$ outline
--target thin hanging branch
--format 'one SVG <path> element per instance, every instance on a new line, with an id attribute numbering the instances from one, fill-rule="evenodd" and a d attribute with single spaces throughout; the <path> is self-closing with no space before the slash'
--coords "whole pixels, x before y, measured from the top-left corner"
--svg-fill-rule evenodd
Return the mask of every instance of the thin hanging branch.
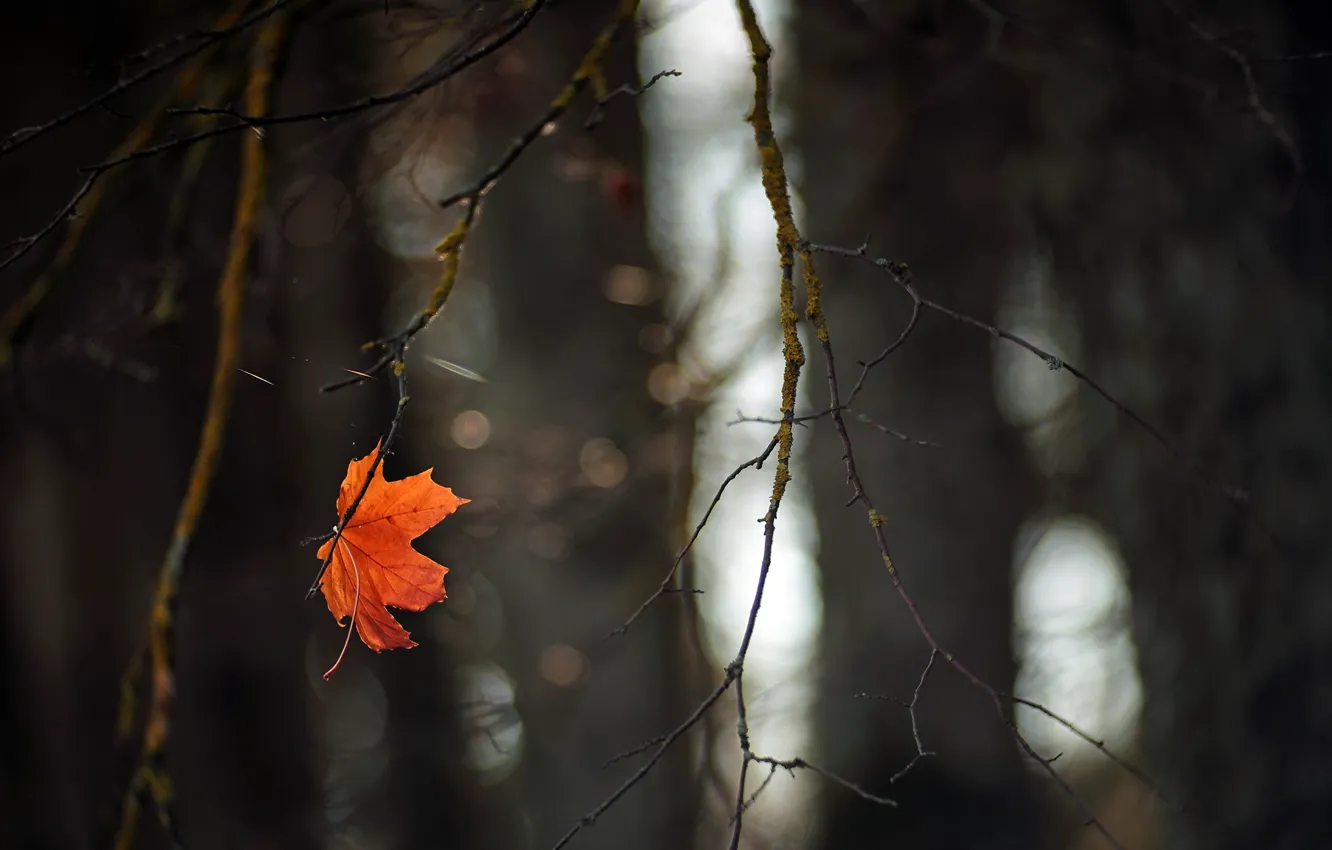
<path id="1" fill-rule="evenodd" d="M 149 714 L 143 730 L 139 757 L 125 794 L 115 844 L 116 850 L 131 850 L 134 844 L 140 806 L 145 793 L 151 796 L 163 827 L 176 846 L 181 846 L 173 811 L 173 793 L 165 762 L 174 698 L 174 627 L 179 588 L 185 572 L 187 553 L 220 461 L 233 390 L 240 361 L 244 295 L 250 255 L 264 193 L 266 157 L 262 136 L 252 133 L 243 139 L 240 177 L 227 262 L 218 283 L 219 322 L 217 352 L 202 433 L 186 491 L 159 576 L 151 614 L 147 646 L 149 665 Z M 267 108 L 273 83 L 272 68 L 286 33 L 284 15 L 271 16 L 259 32 L 253 49 L 245 96 L 247 108 L 260 113 Z M 131 672 L 142 666 L 138 660 L 131 663 Z"/>

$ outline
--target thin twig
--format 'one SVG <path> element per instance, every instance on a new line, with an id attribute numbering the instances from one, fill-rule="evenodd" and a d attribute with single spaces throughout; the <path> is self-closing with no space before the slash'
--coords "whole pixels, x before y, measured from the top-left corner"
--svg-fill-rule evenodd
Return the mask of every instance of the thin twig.
<path id="1" fill-rule="evenodd" d="M 864 414 L 854 410 L 843 404 L 841 410 L 852 415 L 859 421 L 874 428 L 884 434 L 914 445 L 932 448 L 943 448 L 942 444 L 913 437 L 880 424 Z M 729 426 L 746 423 L 780 424 L 783 420 L 748 416 L 737 411 L 737 418 L 726 423 Z M 833 411 L 831 407 L 817 413 L 793 417 L 792 423 L 800 425 L 830 416 Z"/>
<path id="2" fill-rule="evenodd" d="M 732 824 L 739 817 L 748 811 L 771 782 L 775 775 L 779 765 L 774 763 L 770 763 L 768 774 L 752 794 L 737 807 L 732 817 Z"/>
<path id="3" fill-rule="evenodd" d="M 661 737 L 660 742 L 650 758 L 608 796 L 586 813 L 552 846 L 550 850 L 560 850 L 585 828 L 590 826 L 623 796 L 646 777 L 674 743 L 697 724 L 734 683 L 735 674 L 728 669 L 726 676 L 696 707 L 687 718 L 666 735 Z"/>
<path id="4" fill-rule="evenodd" d="M 1263 101 L 1251 63 L 1245 55 L 1199 23 L 1196 19 L 1185 14 L 1173 0 L 1162 0 L 1167 8 L 1184 22 L 1197 36 L 1228 57 L 1239 69 L 1244 81 L 1248 105 L 1255 116 L 1262 122 L 1285 151 L 1294 171 L 1287 195 L 1287 205 L 1292 204 L 1305 174 L 1305 164 L 1299 148 L 1291 134 Z"/>
<path id="5" fill-rule="evenodd" d="M 896 702 L 908 710 L 913 739 L 916 750 L 909 762 L 888 781 L 893 785 L 902 778 L 922 759 L 937 755 L 932 751 L 926 750 L 920 733 L 917 711 L 917 707 L 927 680 L 939 655 L 939 650 L 932 648 L 930 654 L 909 702 L 892 697 L 859 693 L 856 698 L 882 699 Z"/>
<path id="6" fill-rule="evenodd" d="M 787 760 L 778 760 L 773 758 L 754 756 L 751 761 L 766 764 L 785 769 L 791 772 L 800 769 L 807 769 L 841 786 L 867 801 L 882 806 L 895 807 L 899 804 L 893 799 L 874 794 L 855 783 L 831 771 L 809 762 L 801 758 L 795 758 Z"/>
<path id="7" fill-rule="evenodd" d="M 1104 756 L 1133 777 L 1160 802 L 1176 812 L 1182 812 L 1185 808 L 1177 802 L 1169 799 L 1163 794 L 1156 783 L 1142 770 L 1111 750 L 1103 740 L 1091 735 L 1070 721 L 1040 703 L 1010 694 L 1003 694 L 1010 702 L 1030 708 L 1046 716 L 1101 752 Z"/>
<path id="8" fill-rule="evenodd" d="M 590 130 L 596 127 L 605 118 L 605 106 L 613 99 L 618 96 L 627 96 L 636 97 L 640 96 L 662 79 L 668 76 L 675 77 L 683 76 L 680 71 L 672 69 L 658 72 L 642 85 L 637 87 L 628 84 L 624 84 L 604 94 L 599 96 L 593 110 L 583 125 L 585 130 Z"/>
<path id="9" fill-rule="evenodd" d="M 1113 395 L 1085 372 L 1020 336 L 921 296 L 903 273 L 906 266 L 885 259 L 869 257 L 865 243 L 855 249 L 808 243 L 804 246 L 811 252 L 823 253 L 862 260 L 876 266 L 888 274 L 912 299 L 917 306 L 925 308 L 963 324 L 970 326 L 1023 348 L 1042 359 L 1052 371 L 1066 371 L 1111 405 L 1118 413 L 1131 421 L 1145 432 L 1177 462 L 1222 496 L 1239 505 L 1248 505 L 1250 498 L 1249 493 L 1242 488 L 1215 480 L 1206 469 L 1174 447 L 1164 434 L 1143 417 Z"/>
<path id="10" fill-rule="evenodd" d="M 239 20 L 240 12 L 248 5 L 248 0 L 236 3 L 217 20 L 213 30 L 180 36 L 168 42 L 140 52 L 139 56 L 162 51 L 166 46 L 190 39 L 198 39 L 200 43 L 191 46 L 182 52 L 165 58 L 128 77 L 123 78 L 93 98 L 38 126 L 22 128 L 11 133 L 0 143 L 0 158 L 10 154 L 50 132 L 68 124 L 95 108 L 103 105 L 116 96 L 165 71 L 196 56 L 227 38 L 237 34 L 262 21 L 291 4 L 295 0 L 277 0 Z"/>
<path id="11" fill-rule="evenodd" d="M 699 537 L 728 486 L 745 470 L 751 467 L 760 468 L 777 446 L 777 439 L 772 438 L 763 452 L 738 466 L 723 480 L 703 516 L 696 525 L 690 538 L 677 556 L 656 590 L 645 600 L 625 622 L 610 633 L 609 637 L 622 636 L 651 604 L 670 590 L 669 586 L 677 573 L 681 564 Z"/>

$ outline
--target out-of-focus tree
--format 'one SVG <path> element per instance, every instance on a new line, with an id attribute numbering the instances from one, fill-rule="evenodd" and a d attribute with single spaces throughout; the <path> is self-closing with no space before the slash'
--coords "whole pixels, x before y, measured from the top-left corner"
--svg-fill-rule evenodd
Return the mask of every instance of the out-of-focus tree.
<path id="1" fill-rule="evenodd" d="M 484 446 L 457 456 L 457 489 L 475 499 L 475 538 L 466 548 L 479 621 L 492 618 L 502 625 L 489 636 L 474 633 L 469 663 L 498 665 L 512 684 L 521 736 L 499 742 L 516 748 L 495 799 L 506 811 L 503 846 L 552 844 L 621 783 L 633 764 L 607 766 L 608 760 L 675 725 L 696 699 L 686 675 L 680 597 L 663 599 L 614 641 L 606 640 L 660 581 L 671 562 L 671 476 L 685 475 L 673 488 L 688 493 L 690 434 L 674 425 L 651 391 L 650 376 L 662 357 L 644 347 L 663 329 L 663 282 L 646 244 L 641 192 L 642 133 L 634 99 L 621 95 L 598 107 L 583 99 L 487 193 L 456 304 L 422 338 L 422 345 L 452 363 L 484 366 L 486 384 L 471 383 L 449 401 L 460 441 L 484 440 Z M 465 121 L 475 160 L 461 169 L 460 180 L 473 180 L 546 110 L 620 3 L 558 4 L 541 17 L 537 36 L 506 51 Z M 577 840 L 583 847 L 685 847 L 693 841 L 698 794 L 687 749 L 680 748 L 631 796 L 625 798 Z M 638 81 L 632 25 L 628 25 L 603 66 L 609 89 Z M 475 745 L 503 760 L 492 744 L 480 739 Z"/>
<path id="2" fill-rule="evenodd" d="M 923 3 L 800 3 L 796 26 L 796 133 L 802 164 L 799 188 L 806 207 L 806 238 L 854 248 L 870 234 L 872 253 L 909 263 L 921 291 L 983 321 L 995 321 L 1002 285 L 1024 239 L 997 171 L 1005 147 L 1024 129 L 1023 91 L 1014 71 L 985 61 L 986 22 L 963 5 L 944 11 Z M 883 569 L 863 505 L 846 505 L 851 496 L 839 442 L 828 422 L 817 422 L 809 466 L 816 497 L 821 546 L 819 560 L 825 615 L 816 738 L 828 768 L 898 800 L 901 808 L 886 810 L 830 785 L 821 796 L 822 846 L 841 848 L 893 843 L 906 847 L 1038 847 L 1035 800 L 1014 738 L 987 698 L 939 659 L 918 691 L 919 743 L 938 755 L 919 760 L 898 783 L 889 783 L 918 753 L 909 712 L 890 701 L 855 699 L 862 692 L 909 702 L 930 658 L 930 649 Z M 939 447 L 923 446 L 881 433 L 847 413 L 859 471 L 884 520 L 896 565 L 936 638 L 980 677 L 999 690 L 1013 690 L 1011 566 L 1018 527 L 1039 506 L 1040 490 L 1016 430 L 1002 420 L 992 392 L 989 337 L 927 313 L 903 346 L 873 370 L 852 407 L 881 425 Z M 866 362 L 891 345 L 911 316 L 911 300 L 876 267 L 822 256 L 827 310 L 844 402 Z M 827 408 L 817 348 L 808 375 L 817 387 L 813 409 Z"/>
<path id="3" fill-rule="evenodd" d="M 1076 406 L 1058 412 L 1064 460 L 1052 470 L 1056 507 L 1095 516 L 1119 542 L 1131 573 L 1134 627 L 1145 693 L 1140 747 L 1166 798 L 1185 807 L 1163 816 L 1163 843 L 1173 847 L 1313 846 L 1328 839 L 1328 779 L 1313 755 L 1327 737 L 1326 536 L 1320 519 L 1328 496 L 1319 439 L 1327 424 L 1326 246 L 1314 236 L 1326 220 L 1326 71 L 1313 62 L 1329 36 L 1327 15 L 1299 5 L 1188 7 L 1128 2 L 1077 6 L 1031 3 L 1007 10 L 984 4 L 848 4 L 838 37 L 817 37 L 838 16 L 821 7 L 798 30 L 812 46 L 803 61 L 806 189 L 813 239 L 877 236 L 880 253 L 911 262 L 920 286 L 936 286 L 965 312 L 991 322 L 996 281 L 1036 252 L 1052 257 L 1054 289 L 1070 303 L 1090 373 L 1162 434 L 1170 449 L 1086 386 Z M 913 513 L 933 487 L 947 487 L 938 502 L 958 511 L 989 484 L 997 488 L 975 504 L 1008 511 L 1023 476 L 972 461 L 964 484 L 948 476 L 950 458 L 939 459 L 921 482 L 909 477 L 915 457 L 894 463 L 886 477 L 908 503 L 884 514 L 901 523 L 899 560 L 909 583 L 911 535 L 920 531 L 932 549 L 978 543 L 981 519 L 932 527 L 948 510 Z M 949 402 L 953 364 L 981 362 L 981 351 L 962 359 L 959 347 L 930 348 L 928 337 L 892 356 L 919 384 L 919 395 L 893 394 L 892 425 L 910 433 L 919 410 Z M 943 575 L 955 604 L 942 621 L 968 609 L 957 597 L 986 586 L 983 572 L 951 574 L 929 562 L 922 598 Z M 834 196 L 829 185 L 880 193 L 899 220 L 876 220 L 847 192 Z M 833 599 L 845 557 L 824 566 L 829 611 L 853 611 L 866 592 Z M 977 408 L 958 416 L 936 415 L 949 428 L 984 429 L 998 420 Z M 854 671 L 887 667 L 857 634 Z M 855 619 L 831 616 L 826 645 L 835 654 Z M 833 183 L 819 150 L 835 150 L 845 184 Z M 838 545 L 854 531 L 825 519 L 822 534 Z M 834 808 L 825 828 L 840 839 L 851 829 Z M 877 154 L 859 159 L 846 156 L 847 138 Z M 864 115 L 887 115 L 884 131 L 870 133 Z M 1007 540 L 1025 511 L 1008 515 Z M 992 652 L 1006 626 L 991 624 Z"/>
<path id="4" fill-rule="evenodd" d="M 108 178 L 100 206 L 82 208 L 88 225 L 68 264 L 51 250 L 78 227 L 66 227 L 7 271 L 3 284 L 5 318 L 45 273 L 52 291 L 23 325 L 8 327 L 1 447 L 12 490 L 3 502 L 5 630 L 5 797 L 4 844 L 37 848 L 102 846 L 116 826 L 127 762 L 113 757 L 120 676 L 143 643 L 153 590 L 199 438 L 217 338 L 216 294 L 237 194 L 236 137 L 148 162 Z M 315 566 L 295 542 L 329 522 L 330 490 L 311 470 L 335 470 L 346 454 L 347 423 L 366 421 L 370 396 L 320 397 L 317 385 L 332 375 L 327 348 L 346 352 L 376 333 L 382 290 L 355 285 L 380 274 L 358 216 L 313 252 L 294 248 L 276 207 L 258 225 L 246 293 L 241 365 L 260 379 L 238 375 L 224 458 L 190 554 L 177 625 L 177 698 L 168 762 L 193 846 L 319 846 L 322 784 L 310 712 L 305 653 L 310 627 L 323 612 L 291 604 Z M 47 120 L 55 107 L 97 96 L 116 80 L 115 62 L 136 49 L 201 23 L 194 15 L 162 17 L 124 8 L 70 16 L 65 9 L 35 6 L 15 11 L 0 36 L 13 69 L 3 85 L 7 131 Z M 152 112 L 159 90 L 133 92 L 68 131 L 31 144 L 0 162 L 9 203 L 3 213 L 6 236 L 36 231 L 77 187 L 74 166 L 101 161 Z M 355 165 L 355 148 L 326 139 L 302 148 L 286 135 L 270 150 L 270 199 L 277 201 L 300 174 L 346 175 Z M 347 65 L 352 34 L 343 29 L 294 43 L 293 73 L 278 96 L 278 107 L 300 103 L 334 65 Z M 235 97 L 244 80 L 245 50 L 208 62 L 190 96 L 196 103 Z M 179 126 L 198 130 L 198 119 L 178 118 Z M 317 298 L 300 281 L 321 282 Z M 133 736 L 119 749 L 136 752 Z"/>
<path id="5" fill-rule="evenodd" d="M 1028 3 L 1030 18 L 1013 22 L 1012 37 L 1042 36 L 1034 58 L 1035 131 L 1016 195 L 1053 259 L 1055 287 L 1074 306 L 1089 369 L 1190 460 L 1181 463 L 1089 391 L 1080 394 L 1072 428 L 1088 460 L 1061 486 L 1071 508 L 1093 515 L 1116 537 L 1128 565 L 1144 701 L 1140 733 L 1146 768 L 1183 812 L 1162 809 L 1161 847 L 1188 849 L 1321 847 L 1332 841 L 1332 778 L 1323 755 L 1332 744 L 1332 588 L 1327 513 L 1332 500 L 1326 432 L 1332 425 L 1328 275 L 1329 127 L 1326 106 L 1332 83 L 1326 64 L 1310 59 L 1332 41 L 1332 16 L 1322 7 L 1305 4 L 1189 4 L 1132 2 L 1083 5 Z M 1077 51 L 1051 33 L 1075 33 L 1090 47 Z"/>

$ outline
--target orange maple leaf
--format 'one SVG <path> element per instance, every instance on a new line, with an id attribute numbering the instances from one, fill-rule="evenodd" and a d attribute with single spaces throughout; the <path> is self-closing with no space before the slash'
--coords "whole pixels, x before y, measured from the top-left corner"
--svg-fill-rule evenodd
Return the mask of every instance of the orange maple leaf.
<path id="1" fill-rule="evenodd" d="M 449 569 L 413 549 L 411 542 L 469 500 L 456 497 L 450 489 L 436 484 L 431 477 L 433 468 L 407 478 L 390 482 L 384 477 L 381 463 L 356 511 L 339 538 L 328 540 L 316 553 L 322 561 L 336 541 L 338 545 L 321 583 L 328 608 L 340 626 L 350 616 L 362 641 L 373 650 L 416 647 L 408 633 L 387 609 L 387 605 L 416 612 L 447 598 L 443 578 Z M 379 445 L 368 456 L 350 462 L 337 499 L 338 515 L 343 517 L 363 486 Z M 340 664 L 348 646 L 344 643 L 343 652 L 323 678 L 328 679 Z"/>

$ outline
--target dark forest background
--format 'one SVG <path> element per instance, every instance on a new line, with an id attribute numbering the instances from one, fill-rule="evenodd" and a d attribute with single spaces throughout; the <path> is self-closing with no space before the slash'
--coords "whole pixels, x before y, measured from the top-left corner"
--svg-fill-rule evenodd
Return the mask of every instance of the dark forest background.
<path id="1" fill-rule="evenodd" d="M 777 125 L 805 239 L 908 264 L 917 292 L 974 323 L 925 308 L 905 342 L 871 370 L 845 419 L 898 570 L 934 639 L 999 695 L 998 703 L 931 649 L 893 584 L 847 477 L 817 337 L 807 327 L 792 512 L 805 511 L 819 614 L 798 679 L 805 701 L 772 713 L 762 728 L 799 727 L 800 751 L 753 751 L 819 767 L 750 764 L 740 797 L 735 698 L 728 691 L 626 794 L 599 808 L 726 677 L 749 602 L 724 625 L 708 602 L 731 572 L 751 591 L 756 562 L 686 556 L 666 592 L 610 638 L 658 588 L 727 473 L 708 446 L 779 412 L 775 385 L 765 409 L 734 410 L 734 377 L 754 362 L 780 363 L 775 250 L 770 275 L 726 274 L 733 224 L 663 216 L 673 184 L 699 179 L 702 147 L 731 132 L 747 143 L 745 191 L 758 192 L 757 152 L 745 120 L 754 85 L 677 63 L 649 89 L 599 100 L 594 85 L 544 130 L 541 117 L 621 4 L 613 2 L 287 2 L 272 112 L 313 111 L 413 85 L 522 20 L 522 29 L 483 59 L 391 106 L 219 135 L 108 172 L 77 212 L 25 250 L 99 163 L 168 105 L 238 108 L 261 23 L 215 39 L 223 5 L 23 3 L 0 12 L 0 238 L 13 261 L 0 271 L 0 683 L 0 847 L 111 847 L 141 729 L 116 742 L 122 677 L 144 642 L 157 580 L 199 440 L 217 341 L 217 283 L 226 260 L 244 134 L 260 133 L 269 161 L 246 281 L 242 353 L 221 462 L 185 563 L 173 638 L 176 676 L 166 761 L 177 841 L 195 848 L 546 848 L 594 813 L 570 847 L 1289 849 L 1332 846 L 1332 57 L 1332 6 L 1307 2 L 837 0 L 758 4 L 773 53 Z M 377 655 L 354 643 L 338 675 L 321 680 L 344 638 L 321 600 L 302 600 L 319 560 L 300 541 L 328 530 L 347 461 L 366 455 L 389 427 L 397 399 L 388 373 L 334 393 L 319 388 L 374 363 L 361 344 L 396 333 L 426 302 L 442 271 L 432 249 L 464 213 L 435 202 L 469 185 L 528 129 L 541 131 L 484 198 L 446 309 L 407 349 L 409 404 L 386 473 L 396 479 L 426 468 L 470 503 L 416 545 L 450 567 L 445 604 L 401 617 L 420 647 Z M 1141 687 L 1141 704 L 1121 733 L 1087 728 L 1115 757 L 1021 746 L 1052 719 L 1012 705 L 1025 694 L 1021 569 L 1048 529 L 1069 516 L 1094 529 L 1122 564 L 1123 604 L 1105 628 L 1131 642 L 1133 669 L 1099 681 L 1108 692 Z M 911 319 L 912 302 L 895 280 L 864 258 L 815 254 L 843 394 Z M 744 37 L 727 0 L 644 3 L 601 63 L 608 90 L 652 77 L 638 49 L 700 14 Z M 178 63 L 29 141 L 24 133 L 97 96 L 190 39 L 214 39 L 186 91 Z M 740 326 L 700 320 L 719 281 L 761 297 L 753 346 Z M 726 126 L 687 122 L 686 84 L 738 92 Z M 161 116 L 144 139 L 164 143 L 232 120 L 198 112 Z M 984 330 L 1029 331 L 1091 384 Z M 739 361 L 688 372 L 713 339 L 741 339 Z M 133 846 L 171 846 L 147 796 Z M 736 530 L 758 541 L 773 461 L 753 475 L 764 501 Z M 1034 419 L 1024 394 L 1063 392 Z M 772 211 L 761 205 L 748 221 L 772 238 Z M 672 243 L 688 226 L 711 235 L 702 243 Z M 653 112 L 676 84 L 677 112 Z"/>

